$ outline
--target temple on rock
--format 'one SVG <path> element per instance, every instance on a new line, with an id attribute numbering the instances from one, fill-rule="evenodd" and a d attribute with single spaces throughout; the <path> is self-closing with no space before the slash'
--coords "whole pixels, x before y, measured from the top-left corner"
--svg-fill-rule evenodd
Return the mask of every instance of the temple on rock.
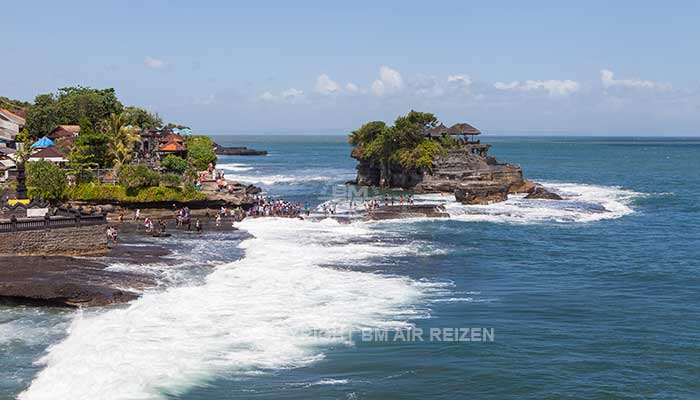
<path id="1" fill-rule="evenodd" d="M 442 123 L 434 127 L 426 130 L 424 136 L 431 140 L 441 140 L 447 136 L 452 137 L 461 143 L 467 149 L 468 153 L 484 157 L 486 158 L 490 145 L 486 144 L 481 144 L 479 140 L 475 140 L 475 136 L 482 134 L 478 129 L 467 123 L 457 123 L 448 128 Z"/>

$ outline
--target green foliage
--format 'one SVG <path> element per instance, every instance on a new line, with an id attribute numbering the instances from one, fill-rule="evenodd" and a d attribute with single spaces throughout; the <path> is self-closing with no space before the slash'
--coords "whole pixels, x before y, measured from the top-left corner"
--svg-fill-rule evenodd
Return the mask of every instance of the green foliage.
<path id="1" fill-rule="evenodd" d="M 196 169 L 201 171 L 207 169 L 209 163 L 215 164 L 217 160 L 216 154 L 214 153 L 212 141 L 209 137 L 193 135 L 187 137 L 188 162 Z"/>
<path id="2" fill-rule="evenodd" d="M 4 108 L 14 113 L 19 113 L 27 109 L 31 106 L 31 103 L 22 101 L 21 100 L 11 99 L 0 95 L 0 107 Z"/>
<path id="3" fill-rule="evenodd" d="M 81 86 L 60 88 L 56 94 L 41 94 L 36 97 L 34 103 L 27 111 L 26 126 L 33 137 L 39 137 L 49 134 L 58 124 L 80 124 L 85 118 L 93 126 L 97 126 L 103 120 L 107 118 L 112 114 L 118 114 L 122 112 L 123 106 L 116 97 L 115 90 L 111 88 L 107 89 L 93 89 Z"/>
<path id="4" fill-rule="evenodd" d="M 125 117 L 125 121 L 126 125 L 129 125 L 143 129 L 158 128 L 162 127 L 163 123 L 161 119 L 157 113 L 153 114 L 144 109 L 136 107 L 126 107 L 124 110 Z"/>
<path id="5" fill-rule="evenodd" d="M 172 123 L 168 123 L 165 127 L 165 129 L 171 129 L 175 128 L 182 129 L 190 129 L 190 127 L 188 126 L 177 124 Z"/>
<path id="6" fill-rule="evenodd" d="M 118 170 L 121 166 L 130 162 L 134 156 L 134 147 L 139 138 L 135 127 L 127 127 L 126 123 L 128 116 L 124 113 L 112 114 L 107 119 L 102 122 L 102 131 L 109 137 L 108 152 L 109 162 Z"/>
<path id="7" fill-rule="evenodd" d="M 437 142 L 428 140 L 425 140 L 413 148 L 403 148 L 396 152 L 396 156 L 401 166 L 407 169 L 417 169 L 432 170 L 433 165 L 433 161 L 438 154 L 444 155 L 445 151 L 441 144 Z"/>
<path id="8" fill-rule="evenodd" d="M 118 180 L 121 185 L 125 187 L 127 191 L 132 192 L 138 189 L 159 185 L 160 177 L 158 173 L 147 166 L 142 164 L 137 165 L 126 165 L 121 168 L 118 175 Z"/>
<path id="9" fill-rule="evenodd" d="M 75 141 L 74 146 L 71 152 L 68 156 L 72 168 L 77 169 L 89 169 L 109 167 L 112 163 L 112 159 L 109 155 L 109 149 L 110 139 L 106 134 L 93 131 L 91 122 L 87 118 L 83 118 L 80 125 L 81 129 L 80 134 Z"/>
<path id="10" fill-rule="evenodd" d="M 32 142 L 34 140 L 33 139 L 29 133 L 25 126 L 19 133 L 18 133 L 15 139 L 16 142 L 21 143 L 27 144 Z"/>
<path id="11" fill-rule="evenodd" d="M 375 161 L 386 169 L 393 163 L 398 163 L 405 169 L 431 169 L 433 157 L 444 149 L 440 143 L 428 140 L 424 136 L 424 131 L 429 128 L 434 127 L 437 122 L 436 117 L 430 113 L 411 111 L 407 115 L 398 117 L 395 121 L 393 126 L 388 126 L 380 121 L 369 122 L 350 134 L 349 143 L 354 146 L 352 155 L 357 158 Z"/>
<path id="12" fill-rule="evenodd" d="M 56 201 L 64 198 L 67 185 L 66 176 L 63 170 L 53 163 L 46 161 L 26 162 L 27 176 L 26 182 L 30 198 L 38 198 L 42 200 Z"/>
<path id="13" fill-rule="evenodd" d="M 450 135 L 446 135 L 440 139 L 440 142 L 443 148 L 448 149 L 458 149 L 462 147 L 462 145 L 458 139 Z"/>
<path id="14" fill-rule="evenodd" d="M 68 190 L 68 198 L 72 200 L 89 201 L 107 201 L 128 203 L 131 202 L 153 202 L 172 201 L 183 202 L 201 200 L 206 200 L 206 195 L 198 192 L 182 190 L 177 188 L 161 187 L 151 187 L 138 190 L 129 193 L 126 188 L 120 185 L 102 185 L 91 183 L 71 187 Z"/>
<path id="15" fill-rule="evenodd" d="M 187 170 L 188 166 L 188 162 L 180 157 L 175 155 L 171 154 L 165 157 L 161 162 L 161 166 L 167 170 L 173 171 L 181 173 Z"/>
<path id="16" fill-rule="evenodd" d="M 162 174 L 160 177 L 160 185 L 165 187 L 172 188 L 180 188 L 182 184 L 182 178 L 179 174 L 174 174 L 168 173 L 170 174 Z"/>
<path id="17" fill-rule="evenodd" d="M 89 169 L 81 169 L 69 172 L 75 176 L 76 184 L 93 183 L 96 179 L 95 173 Z"/>
<path id="18" fill-rule="evenodd" d="M 43 94 L 36 96 L 34 103 L 28 110 L 26 116 L 26 127 L 30 134 L 33 140 L 43 136 L 47 135 L 54 130 L 56 126 L 60 124 L 55 96 L 52 94 Z"/>

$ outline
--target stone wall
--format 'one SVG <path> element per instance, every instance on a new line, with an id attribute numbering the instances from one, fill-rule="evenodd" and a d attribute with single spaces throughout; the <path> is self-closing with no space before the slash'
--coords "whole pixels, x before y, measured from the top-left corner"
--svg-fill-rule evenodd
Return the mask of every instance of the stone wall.
<path id="1" fill-rule="evenodd" d="M 106 232 L 107 224 L 74 228 L 63 228 L 0 233 L 0 255 L 97 255 L 106 254 L 108 250 Z"/>

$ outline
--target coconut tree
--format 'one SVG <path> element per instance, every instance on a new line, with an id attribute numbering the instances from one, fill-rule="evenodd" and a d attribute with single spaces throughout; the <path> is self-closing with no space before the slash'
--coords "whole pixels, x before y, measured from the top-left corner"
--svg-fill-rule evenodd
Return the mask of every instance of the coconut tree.
<path id="1" fill-rule="evenodd" d="M 109 153 L 113 160 L 115 171 L 118 171 L 121 166 L 127 164 L 133 159 L 134 153 L 134 144 L 139 141 L 139 136 L 136 132 L 136 128 L 126 125 L 127 118 L 123 112 L 119 114 L 111 114 L 109 118 L 103 122 L 103 132 L 107 134 L 110 139 L 109 146 Z"/>

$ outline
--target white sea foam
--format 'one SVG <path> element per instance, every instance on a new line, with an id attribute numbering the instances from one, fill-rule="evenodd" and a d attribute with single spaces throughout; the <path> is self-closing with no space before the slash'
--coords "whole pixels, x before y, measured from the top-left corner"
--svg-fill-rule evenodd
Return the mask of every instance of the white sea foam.
<path id="1" fill-rule="evenodd" d="M 262 184 L 266 185 L 285 184 L 297 184 L 307 182 L 322 182 L 331 180 L 331 178 L 327 176 L 315 175 L 300 175 L 302 176 L 292 175 L 275 174 L 271 175 L 255 175 L 233 174 L 226 174 L 225 176 L 227 180 L 231 180 L 251 184 Z"/>
<path id="2" fill-rule="evenodd" d="M 563 201 L 525 199 L 525 195 L 510 195 L 507 201 L 485 205 L 464 205 L 456 202 L 452 196 L 434 194 L 416 196 L 417 202 L 440 202 L 444 204 L 447 211 L 453 219 L 474 222 L 519 223 L 537 223 L 549 221 L 564 222 L 575 222 L 580 223 L 619 218 L 634 212 L 631 206 L 631 202 L 643 194 L 617 187 L 569 183 L 541 182 L 546 188 L 559 194 L 563 197 Z"/>
<path id="3" fill-rule="evenodd" d="M 426 316 L 426 309 L 419 307 L 432 288 L 442 288 L 445 284 L 413 281 L 407 278 L 328 267 L 334 265 L 365 264 L 367 257 L 383 257 L 407 252 L 407 246 L 359 244 L 355 239 L 371 237 L 374 233 L 364 224 L 342 225 L 330 220 L 315 222 L 271 218 L 244 221 L 241 225 L 256 237 L 241 243 L 247 253 L 244 259 L 218 267 L 200 286 L 178 287 L 155 293 L 148 293 L 125 308 L 94 314 L 77 314 L 65 340 L 51 347 L 41 363 L 46 365 L 19 399 L 152 399 L 163 398 L 165 393 L 176 394 L 221 375 L 247 374 L 306 365 L 324 357 L 323 345 L 348 343 L 347 332 L 364 328 L 408 327 L 408 318 Z M 318 332 L 322 334 L 305 334 L 301 332 Z"/>
<path id="4" fill-rule="evenodd" d="M 217 170 L 218 169 L 222 169 L 226 172 L 240 172 L 249 171 L 254 169 L 254 167 L 241 163 L 221 163 L 216 165 Z"/>

